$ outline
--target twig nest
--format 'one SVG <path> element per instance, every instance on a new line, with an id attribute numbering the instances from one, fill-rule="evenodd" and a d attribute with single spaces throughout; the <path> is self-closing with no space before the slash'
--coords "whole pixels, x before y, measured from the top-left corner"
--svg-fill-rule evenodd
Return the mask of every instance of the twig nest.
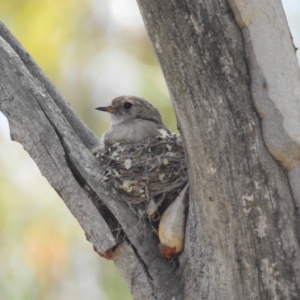
<path id="1" fill-rule="evenodd" d="M 121 194 L 125 196 L 124 199 L 134 210 L 141 217 L 147 216 L 154 221 L 159 220 L 160 214 L 176 197 L 188 180 L 187 171 L 181 137 L 174 134 L 166 135 L 149 139 L 141 143 L 133 144 L 120 142 L 116 143 L 107 150 L 97 149 L 93 151 L 94 155 L 98 158 L 102 166 L 103 174 L 103 180 L 109 183 Z"/>

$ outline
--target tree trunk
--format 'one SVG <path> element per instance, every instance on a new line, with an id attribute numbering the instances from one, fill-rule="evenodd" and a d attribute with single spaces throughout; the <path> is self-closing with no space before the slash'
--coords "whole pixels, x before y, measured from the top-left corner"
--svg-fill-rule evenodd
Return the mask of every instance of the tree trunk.
<path id="1" fill-rule="evenodd" d="M 298 201 L 290 188 L 300 182 L 294 177 L 294 184 L 288 181 L 288 175 L 299 162 L 299 147 L 295 142 L 299 135 L 299 119 L 299 72 L 288 29 L 280 1 L 230 1 L 234 15 L 226 1 L 180 1 L 152 1 L 138 0 L 145 23 L 159 59 L 172 97 L 180 130 L 184 140 L 188 164 L 190 185 L 189 213 L 186 228 L 185 250 L 180 259 L 180 269 L 185 285 L 185 299 L 300 299 L 300 269 Z M 267 150 L 262 137 L 262 124 L 265 142 L 270 151 L 282 164 L 278 164 Z M 246 63 L 246 55 L 248 59 L 248 69 Z"/>
<path id="2" fill-rule="evenodd" d="M 147 223 L 141 229 L 137 218 L 122 200 L 102 182 L 102 174 L 96 161 L 89 151 L 99 142 L 76 116 L 42 72 L 4 26 L 0 26 L 0 69 L 1 82 L 0 107 L 9 120 L 12 138 L 24 145 L 50 183 L 63 199 L 85 231 L 88 239 L 93 243 L 97 252 L 108 256 L 109 252 L 136 299 L 300 299 L 300 239 L 299 216 L 300 195 L 299 186 L 299 116 L 300 78 L 292 43 L 280 1 L 268 0 L 229 0 L 229 4 L 224 0 L 165 0 L 155 1 L 138 0 L 143 17 L 163 70 L 171 95 L 184 143 L 189 173 L 190 191 L 184 250 L 176 264 L 167 263 L 158 253 L 158 240 Z M 122 231 L 123 242 L 119 244 L 118 236 L 112 234 L 117 227 Z"/>

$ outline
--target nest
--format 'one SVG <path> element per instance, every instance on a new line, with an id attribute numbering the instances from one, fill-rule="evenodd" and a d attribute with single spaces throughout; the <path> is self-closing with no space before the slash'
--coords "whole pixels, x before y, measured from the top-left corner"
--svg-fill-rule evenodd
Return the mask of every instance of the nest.
<path id="1" fill-rule="evenodd" d="M 149 139 L 141 143 L 132 144 L 128 143 L 116 143 L 106 151 L 99 149 L 93 151 L 94 155 L 99 159 L 103 172 L 103 181 L 107 182 L 120 193 L 131 208 L 141 217 L 147 216 L 153 221 L 158 221 L 162 212 L 176 197 L 188 180 L 187 171 L 181 137 L 175 134 L 170 135 L 160 136 L 155 138 Z"/>

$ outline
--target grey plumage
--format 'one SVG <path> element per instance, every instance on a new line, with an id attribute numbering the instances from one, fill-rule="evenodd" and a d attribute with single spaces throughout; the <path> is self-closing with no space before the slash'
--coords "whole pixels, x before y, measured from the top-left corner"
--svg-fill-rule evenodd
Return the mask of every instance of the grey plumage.
<path id="1" fill-rule="evenodd" d="M 141 98 L 133 96 L 123 96 L 113 99 L 110 106 L 108 106 L 95 108 L 99 110 L 109 112 L 111 115 L 111 126 L 107 132 L 103 136 L 103 141 L 106 149 L 115 143 L 120 141 L 124 141 L 131 143 L 138 143 L 143 141 L 150 137 L 155 137 L 166 133 L 170 133 L 162 121 L 161 115 L 155 107 L 145 100 Z"/>

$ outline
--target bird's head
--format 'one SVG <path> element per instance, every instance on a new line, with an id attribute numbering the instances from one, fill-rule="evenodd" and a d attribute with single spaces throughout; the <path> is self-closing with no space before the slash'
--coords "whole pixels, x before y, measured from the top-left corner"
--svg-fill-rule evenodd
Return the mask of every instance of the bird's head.
<path id="1" fill-rule="evenodd" d="M 144 99 L 138 97 L 132 96 L 121 96 L 114 99 L 109 106 L 98 107 L 95 109 L 102 111 L 109 112 L 111 115 L 113 125 L 114 124 L 118 124 L 126 122 L 130 122 L 136 119 L 140 119 L 147 120 L 154 122 L 158 124 L 162 124 L 162 119 L 160 114 L 156 108 Z"/>

